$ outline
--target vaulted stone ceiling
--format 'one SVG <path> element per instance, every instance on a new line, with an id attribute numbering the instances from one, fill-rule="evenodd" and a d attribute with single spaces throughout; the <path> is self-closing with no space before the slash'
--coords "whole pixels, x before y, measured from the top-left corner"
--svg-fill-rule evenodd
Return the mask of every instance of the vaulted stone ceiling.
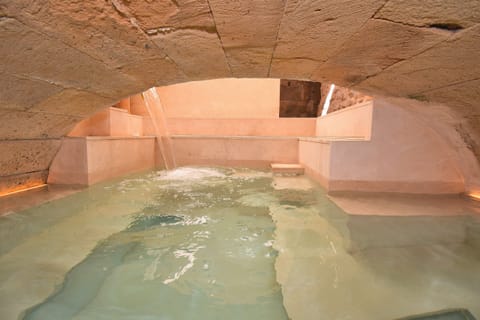
<path id="1" fill-rule="evenodd" d="M 479 154 L 476 143 L 480 126 L 480 0 L 322 0 L 169 0 L 0 0 L 0 72 L 0 153 L 12 155 L 1 160 L 0 177 L 45 170 L 58 146 L 58 141 L 75 123 L 96 110 L 149 87 L 193 80 L 229 77 L 271 77 L 332 82 L 374 95 L 399 96 L 448 104 L 465 119 L 459 128 L 467 143 Z M 26 169 L 21 163 L 22 157 L 33 163 Z"/>

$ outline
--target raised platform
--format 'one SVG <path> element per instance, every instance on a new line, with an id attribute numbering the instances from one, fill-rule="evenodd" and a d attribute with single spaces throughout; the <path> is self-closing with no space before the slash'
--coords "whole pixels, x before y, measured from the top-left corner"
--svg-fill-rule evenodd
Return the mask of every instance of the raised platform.
<path id="1" fill-rule="evenodd" d="M 317 119 L 317 137 L 299 137 L 299 163 L 305 167 L 306 174 L 314 178 L 330 192 L 343 191 L 384 192 L 430 194 L 457 194 L 465 191 L 464 180 L 458 169 L 458 164 L 449 152 L 444 140 L 412 115 L 404 108 L 381 99 L 377 99 L 338 111 Z"/>
<path id="2" fill-rule="evenodd" d="M 50 168 L 48 179 L 48 184 L 89 185 L 109 179 L 132 173 L 154 168 L 156 165 L 156 137 L 147 136 L 145 137 L 68 137 L 63 139 L 61 147 Z"/>
<path id="3" fill-rule="evenodd" d="M 133 136 L 135 137 L 144 135 L 143 122 L 143 116 L 135 115 L 128 113 L 128 111 L 114 107 L 110 107 L 97 113 L 91 117 L 82 121 L 76 125 L 74 129 L 70 132 L 68 136 L 73 137 L 96 136 L 115 136 L 120 137 Z"/>
<path id="4" fill-rule="evenodd" d="M 303 175 L 304 173 L 304 167 L 299 164 L 288 164 L 272 163 L 271 165 L 272 173 L 277 174 L 299 175 Z"/>
<path id="5" fill-rule="evenodd" d="M 199 135 L 172 135 L 171 138 L 177 166 L 190 165 L 213 165 L 243 167 L 261 168 L 265 169 L 269 168 L 271 163 L 298 163 L 298 137 L 261 136 L 221 136 Z"/>

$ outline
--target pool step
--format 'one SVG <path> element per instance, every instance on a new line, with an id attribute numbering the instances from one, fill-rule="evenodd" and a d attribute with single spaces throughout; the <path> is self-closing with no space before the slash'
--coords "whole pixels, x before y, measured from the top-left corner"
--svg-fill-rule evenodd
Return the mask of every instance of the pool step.
<path id="1" fill-rule="evenodd" d="M 464 309 L 451 309 L 449 310 L 443 310 L 436 312 L 421 315 L 411 316 L 403 318 L 396 320 L 475 320 L 475 318 L 468 310 Z"/>
<path id="2" fill-rule="evenodd" d="M 302 165 L 298 164 L 283 164 L 273 163 L 270 165 L 271 169 L 274 174 L 278 174 L 299 175 L 303 175 L 304 173 L 304 168 Z"/>

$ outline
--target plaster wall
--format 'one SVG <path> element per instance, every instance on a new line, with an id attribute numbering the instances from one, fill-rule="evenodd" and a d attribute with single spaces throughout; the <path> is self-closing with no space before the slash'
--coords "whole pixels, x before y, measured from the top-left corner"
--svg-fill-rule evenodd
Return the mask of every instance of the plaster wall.
<path id="1" fill-rule="evenodd" d="M 198 136 L 184 137 L 172 136 L 173 148 L 178 166 L 187 165 L 211 165 L 242 166 L 258 168 L 268 168 L 272 162 L 279 163 L 298 163 L 298 139 L 293 137 L 289 138 L 259 137 L 218 137 Z"/>
<path id="2" fill-rule="evenodd" d="M 304 139 L 300 138 L 298 153 L 299 162 L 305 169 L 305 173 L 316 180 L 327 189 L 329 184 L 330 166 L 330 150 L 331 146 L 329 142 L 318 140 L 320 139 Z"/>
<path id="3" fill-rule="evenodd" d="M 87 138 L 88 165 L 89 183 L 90 184 L 120 176 L 149 169 L 155 168 L 155 137 L 138 137 L 128 139 L 105 138 L 95 139 Z"/>
<path id="4" fill-rule="evenodd" d="M 84 120 L 77 124 L 74 129 L 67 135 L 71 137 L 92 136 L 143 136 L 143 118 L 142 116 L 130 114 L 127 110 L 113 107 L 111 107 L 97 113 L 91 117 Z"/>
<path id="5" fill-rule="evenodd" d="M 162 87 L 157 88 L 167 118 L 194 118 L 201 119 L 224 118 L 228 119 L 239 118 L 278 118 L 279 114 L 280 88 L 280 79 L 217 79 L 214 80 L 191 82 Z"/>
<path id="6" fill-rule="evenodd" d="M 362 138 L 369 140 L 371 136 L 372 124 L 372 118 L 373 106 L 372 102 L 366 102 L 332 113 L 330 113 L 323 117 L 318 117 L 316 120 L 316 136 L 327 137 L 351 137 Z"/>
<path id="7" fill-rule="evenodd" d="M 90 185 L 105 180 L 132 173 L 154 168 L 156 164 L 155 143 L 155 137 L 137 137 L 133 138 L 123 137 L 68 137 L 63 139 L 61 147 L 50 168 L 48 183 L 57 184 Z"/>
<path id="8" fill-rule="evenodd" d="M 240 119 L 197 119 L 175 118 L 170 118 L 168 121 L 169 132 L 173 135 L 206 135 L 229 136 L 315 136 L 316 118 L 288 118 L 266 119 L 254 119 L 250 118 Z"/>
<path id="9" fill-rule="evenodd" d="M 323 143 L 310 141 L 301 142 L 299 159 L 303 165 L 330 191 L 362 191 L 385 192 L 426 193 L 459 193 L 465 190 L 463 175 L 459 163 L 436 132 L 420 123 L 408 112 L 400 106 L 381 99 L 373 101 L 373 106 L 366 104 L 353 110 L 364 117 L 369 111 L 372 117 L 372 135 L 370 141 L 327 141 Z M 343 116 L 348 113 L 348 109 L 337 113 L 332 113 L 331 118 L 337 118 L 336 122 L 320 122 L 322 126 L 348 126 L 352 118 Z M 328 164 L 320 165 L 316 157 L 323 157 Z M 330 132 L 328 128 L 324 128 L 325 132 Z M 323 144 L 329 144 L 328 148 Z"/>
<path id="10" fill-rule="evenodd" d="M 430 128 L 422 125 L 405 110 L 386 101 L 378 99 L 374 102 L 373 121 L 373 134 L 370 142 L 339 142 L 332 145 L 332 160 L 330 176 L 330 190 L 354 189 L 359 188 L 366 191 L 387 191 L 427 193 L 458 193 L 464 191 L 464 180 L 459 165 L 439 136 Z"/>

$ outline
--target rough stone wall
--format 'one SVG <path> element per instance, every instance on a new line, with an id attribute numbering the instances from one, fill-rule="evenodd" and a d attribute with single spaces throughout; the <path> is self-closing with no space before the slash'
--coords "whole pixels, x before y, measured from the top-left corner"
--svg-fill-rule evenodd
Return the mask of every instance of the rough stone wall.
<path id="1" fill-rule="evenodd" d="M 320 102 L 321 84 L 317 82 L 286 80 L 282 79 L 280 83 L 280 100 L 279 117 L 316 117 L 319 103 Z"/>
<path id="2" fill-rule="evenodd" d="M 350 0 L 346 1 L 280 0 L 265 1 L 229 0 L 132 1 L 122 0 L 49 1 L 31 0 L 5 0 L 0 2 L 0 73 L 0 147 L 7 151 L 0 156 L 1 179 L 11 181 L 12 175 L 26 175 L 48 169 L 49 161 L 18 166 L 11 158 L 28 159 L 52 157 L 59 138 L 66 134 L 74 124 L 94 112 L 126 97 L 153 87 L 188 81 L 232 77 L 281 78 L 333 83 L 372 95 L 403 97 L 423 101 L 444 103 L 453 109 L 462 120 L 457 131 L 480 159 L 480 64 L 477 59 L 480 48 L 480 0 Z"/>
<path id="3" fill-rule="evenodd" d="M 372 97 L 363 94 L 354 90 L 347 88 L 336 86 L 331 99 L 329 108 L 328 113 L 340 110 L 356 104 L 372 100 Z M 322 111 L 326 98 L 330 89 L 331 84 L 327 83 L 322 83 L 321 90 L 321 96 L 322 98 L 318 110 L 318 115 L 320 115 Z"/>

